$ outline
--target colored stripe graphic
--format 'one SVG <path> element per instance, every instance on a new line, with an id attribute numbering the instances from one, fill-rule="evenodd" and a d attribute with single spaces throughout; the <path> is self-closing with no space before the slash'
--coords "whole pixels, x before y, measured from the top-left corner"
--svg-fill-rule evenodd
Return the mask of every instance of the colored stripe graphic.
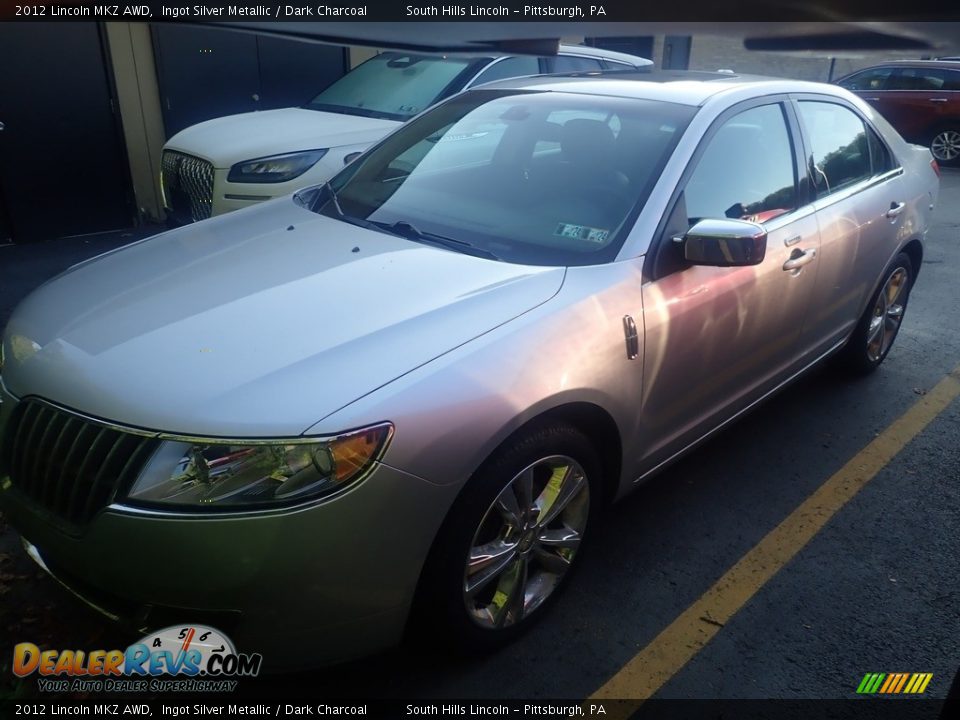
<path id="1" fill-rule="evenodd" d="M 855 691 L 859 694 L 922 694 L 932 679 L 932 673 L 866 673 Z"/>

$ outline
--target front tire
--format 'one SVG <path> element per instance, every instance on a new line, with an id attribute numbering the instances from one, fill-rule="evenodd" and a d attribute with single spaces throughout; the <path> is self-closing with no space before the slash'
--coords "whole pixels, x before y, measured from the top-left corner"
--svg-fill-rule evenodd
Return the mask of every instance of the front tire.
<path id="1" fill-rule="evenodd" d="M 414 610 L 414 631 L 456 650 L 489 650 L 509 642 L 539 619 L 569 579 L 580 560 L 588 528 L 594 527 L 600 504 L 600 463 L 590 441 L 579 430 L 563 422 L 534 428 L 501 447 L 471 479 L 458 498 L 438 534 L 424 570 Z"/>
<path id="2" fill-rule="evenodd" d="M 865 375 L 875 371 L 887 356 L 900 329 L 915 276 L 911 258 L 902 251 L 888 267 L 879 286 L 875 292 L 849 340 L 839 355 L 839 360 L 846 369 L 857 375 Z"/>

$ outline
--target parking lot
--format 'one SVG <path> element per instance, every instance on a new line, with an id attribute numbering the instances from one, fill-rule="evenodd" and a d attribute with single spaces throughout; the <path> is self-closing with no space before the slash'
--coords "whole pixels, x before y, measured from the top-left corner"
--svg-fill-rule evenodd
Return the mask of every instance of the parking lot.
<path id="1" fill-rule="evenodd" d="M 406 646 L 373 659 L 316 673 L 273 676 L 242 683 L 241 694 L 287 696 L 303 690 L 326 697 L 443 699 L 566 698 L 852 698 L 866 672 L 933 673 L 925 696 L 943 699 L 960 664 L 960 366 L 960 299 L 957 288 L 960 248 L 960 171 L 944 170 L 936 221 L 927 238 L 923 265 L 899 339 L 880 371 L 858 382 L 839 377 L 826 367 L 815 371 L 675 465 L 610 511 L 577 577 L 546 619 L 509 648 L 492 655 L 451 659 Z M 38 570 L 0 517 L 0 632 L 11 641 L 58 647 L 109 647 L 133 640 L 82 607 Z M 79 260 L 133 240 L 140 234 L 116 234 L 0 248 L 0 322 L 5 322 L 17 300 L 48 277 Z M 35 679 L 5 688 L 19 698 L 36 695 Z M 10 684 L 9 656 L 0 658 L 0 682 Z M 176 558 L 156 572 L 176 573 Z"/>

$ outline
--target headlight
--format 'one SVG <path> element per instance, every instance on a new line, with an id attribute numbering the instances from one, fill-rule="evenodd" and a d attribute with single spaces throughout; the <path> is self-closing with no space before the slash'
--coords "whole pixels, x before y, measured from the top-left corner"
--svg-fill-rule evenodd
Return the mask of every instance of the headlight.
<path id="1" fill-rule="evenodd" d="M 170 440 L 164 442 L 127 494 L 127 499 L 131 504 L 170 508 L 174 506 L 201 511 L 238 510 L 276 507 L 296 504 L 337 493 L 360 481 L 383 452 L 392 434 L 393 425 L 386 423 L 322 440 L 308 439 L 254 442 L 190 442 Z"/>
<path id="2" fill-rule="evenodd" d="M 327 149 L 312 150 L 254 159 L 235 164 L 230 169 L 227 180 L 231 182 L 242 183 L 279 183 L 291 180 L 303 174 L 326 154 Z"/>

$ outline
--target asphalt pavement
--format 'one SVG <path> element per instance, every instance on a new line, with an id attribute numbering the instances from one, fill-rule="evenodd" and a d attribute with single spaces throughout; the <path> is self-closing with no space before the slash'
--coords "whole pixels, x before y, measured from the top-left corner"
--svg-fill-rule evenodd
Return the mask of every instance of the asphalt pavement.
<path id="1" fill-rule="evenodd" d="M 808 499 L 924 399 L 960 364 L 960 171 L 945 170 L 936 219 L 926 241 L 924 262 L 898 339 L 882 368 L 867 379 L 847 380 L 827 368 L 817 369 L 612 508 L 579 573 L 546 618 L 516 643 L 496 653 L 467 659 L 438 657 L 409 646 L 349 665 L 246 682 L 239 695 L 284 697 L 293 694 L 359 698 L 585 699 L 600 690 L 681 616 Z M 748 592 L 729 619 L 701 618 L 711 629 L 711 640 L 689 651 L 690 658 L 655 681 L 656 698 L 853 699 L 865 673 L 933 673 L 924 697 L 945 698 L 960 664 L 960 401 L 952 399 L 924 427 L 916 427 L 903 447 L 767 580 Z M 36 570 L 0 517 L 0 634 L 14 643 L 25 639 L 58 647 L 103 647 L 125 639 Z M 0 248 L 0 323 L 24 292 L 84 254 L 94 254 L 133 239 L 113 236 L 46 245 Z M 0 648 L 0 689 L 9 677 L 9 650 Z M 11 690 L 26 698 L 36 693 L 35 685 L 25 683 Z M 889 711 L 882 698 L 859 698 L 859 702 L 876 702 Z M 905 704 L 902 717 L 916 716 Z"/>

